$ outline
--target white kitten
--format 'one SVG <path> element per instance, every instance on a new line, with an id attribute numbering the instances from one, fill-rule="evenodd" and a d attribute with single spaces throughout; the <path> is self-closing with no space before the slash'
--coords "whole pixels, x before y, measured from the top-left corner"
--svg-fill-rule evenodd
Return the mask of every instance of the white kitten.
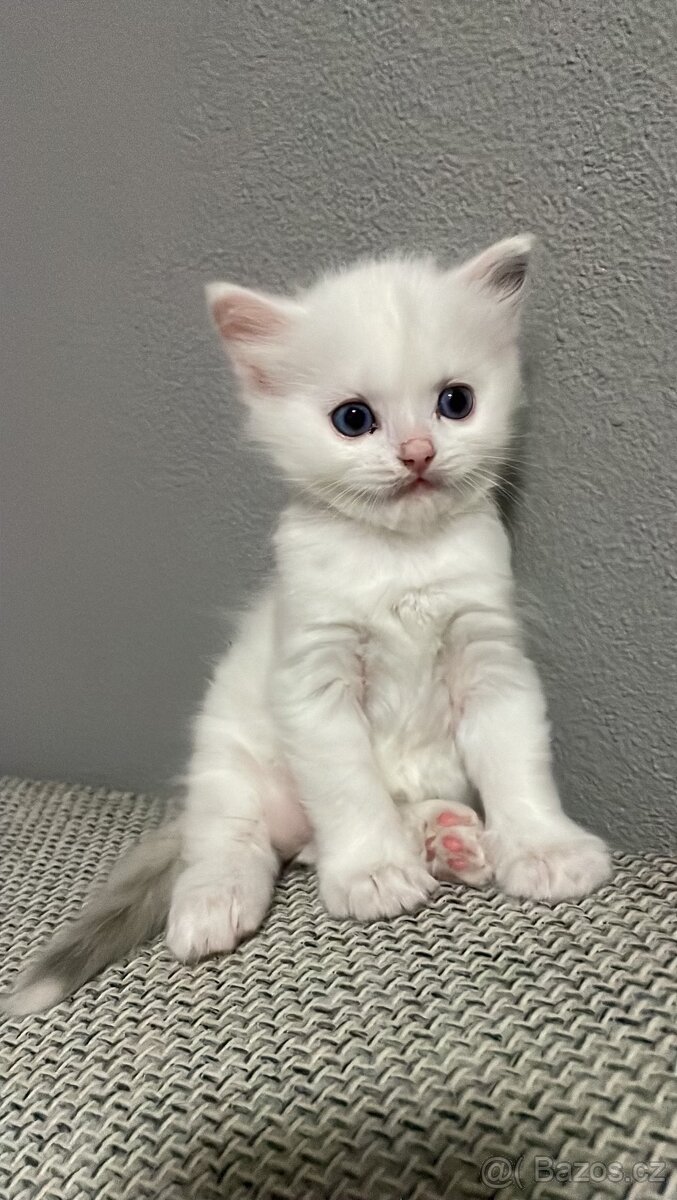
<path id="1" fill-rule="evenodd" d="M 508 541 L 492 501 L 492 487 L 507 452 L 519 393 L 518 326 L 532 239 L 525 236 L 504 240 L 462 266 L 444 270 L 429 260 L 386 259 L 330 276 L 292 300 L 267 296 L 223 283 L 207 289 L 212 314 L 242 384 L 252 436 L 268 450 L 291 484 L 293 496 L 276 534 L 277 571 L 272 585 L 243 623 L 235 646 L 220 664 L 196 726 L 185 811 L 180 826 L 143 846 L 75 925 L 60 936 L 5 1004 L 14 1012 L 28 1011 L 64 996 L 144 931 L 138 911 L 147 911 L 146 928 L 155 929 L 169 907 L 167 940 L 176 957 L 187 960 L 230 949 L 259 927 L 267 911 L 281 863 L 296 856 L 315 861 L 322 898 L 332 914 L 367 919 L 395 915 L 423 904 L 441 877 L 481 883 L 492 876 L 511 894 L 550 900 L 584 895 L 609 875 L 605 845 L 563 815 L 552 775 L 545 705 L 536 672 L 524 652 L 515 613 Z M 485 832 L 471 804 L 478 793 L 485 813 Z"/>

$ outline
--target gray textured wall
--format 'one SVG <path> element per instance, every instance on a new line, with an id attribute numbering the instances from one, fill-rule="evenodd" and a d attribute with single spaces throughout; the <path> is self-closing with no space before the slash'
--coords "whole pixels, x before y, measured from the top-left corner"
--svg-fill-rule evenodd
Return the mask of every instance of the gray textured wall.
<path id="1" fill-rule="evenodd" d="M 673 845 L 675 658 L 674 589 L 675 329 L 675 189 L 674 5 L 660 0 L 540 0 L 433 0 L 261 1 L 92 5 L 82 0 L 5 5 L 1 43 L 2 129 L 2 323 L 1 764 L 8 771 L 144 787 L 164 785 L 186 756 L 188 723 L 223 635 L 218 612 L 243 600 L 267 564 L 266 534 L 282 500 L 266 469 L 238 443 L 236 406 L 203 311 L 201 283 L 215 274 L 272 286 L 308 278 L 316 266 L 394 245 L 458 253 L 526 226 L 545 238 L 530 321 L 534 400 L 516 533 L 518 570 L 535 615 L 534 644 L 551 700 L 562 786 L 570 808 L 621 846 Z"/>

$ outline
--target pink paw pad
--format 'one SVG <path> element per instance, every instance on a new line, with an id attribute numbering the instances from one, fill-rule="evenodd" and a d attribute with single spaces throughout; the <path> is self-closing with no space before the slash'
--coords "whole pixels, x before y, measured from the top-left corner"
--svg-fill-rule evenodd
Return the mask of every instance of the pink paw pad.
<path id="1" fill-rule="evenodd" d="M 444 847 L 450 851 L 459 851 L 463 849 L 464 843 L 462 839 L 454 836 L 444 836 L 441 840 Z"/>
<path id="2" fill-rule="evenodd" d="M 446 860 L 450 870 L 456 874 L 461 874 L 469 869 L 471 865 L 468 859 L 463 857 L 451 857 Z"/>
<path id="3" fill-rule="evenodd" d="M 426 857 L 432 872 L 439 878 L 450 878 L 476 884 L 485 882 L 491 875 L 482 846 L 483 825 L 474 810 L 468 806 L 460 804 L 454 807 L 449 806 L 429 816 L 425 836 Z"/>
<path id="4" fill-rule="evenodd" d="M 478 823 L 477 818 L 470 809 L 467 813 L 445 810 L 438 815 L 437 820 L 438 824 L 444 826 L 452 826 L 457 825 L 466 826 Z"/>

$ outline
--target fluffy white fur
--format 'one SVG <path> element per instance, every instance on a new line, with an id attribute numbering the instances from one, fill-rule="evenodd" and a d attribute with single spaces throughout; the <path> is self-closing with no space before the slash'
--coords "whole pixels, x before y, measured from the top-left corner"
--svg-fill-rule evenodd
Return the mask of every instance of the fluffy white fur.
<path id="1" fill-rule="evenodd" d="M 292 300 L 269 297 L 221 283 L 208 288 L 211 312 L 242 383 L 252 437 L 265 446 L 290 483 L 293 496 L 276 534 L 277 573 L 271 586 L 243 623 L 237 643 L 220 664 L 196 727 L 183 829 L 186 868 L 176 882 L 168 924 L 168 944 L 180 959 L 230 949 L 264 919 L 280 862 L 300 852 L 315 860 L 322 897 L 332 914 L 367 919 L 394 915 L 422 904 L 441 875 L 481 882 L 490 874 L 509 893 L 552 900 L 583 895 L 607 876 L 610 862 L 603 844 L 564 815 L 553 779 L 544 698 L 534 667 L 525 655 L 515 612 L 509 546 L 492 498 L 492 485 L 506 455 L 519 394 L 518 326 L 531 239 L 523 236 L 500 243 L 463 266 L 444 270 L 430 260 L 396 259 L 365 263 L 329 277 Z M 336 433 L 329 416 L 337 405 L 354 397 L 368 401 L 379 423 L 374 433 L 351 439 Z M 468 384 L 475 393 L 475 410 L 463 421 L 436 416 L 437 393 L 448 382 Z M 435 456 L 424 478 L 431 486 L 414 487 L 401 448 L 413 440 L 431 442 Z M 484 835 L 470 806 L 477 792 L 487 821 Z"/>
<path id="2" fill-rule="evenodd" d="M 208 289 L 211 312 L 240 380 L 252 434 L 287 476 L 293 498 L 281 518 L 275 541 L 278 567 L 272 584 L 243 621 L 237 642 L 219 665 L 197 723 L 182 824 L 154 834 L 117 867 L 105 889 L 22 976 L 4 1006 L 15 1015 L 54 1003 L 167 921 L 167 940 L 176 957 L 187 960 L 230 950 L 264 920 L 281 864 L 295 857 L 315 862 L 323 901 L 333 915 L 364 920 L 392 916 L 423 904 L 442 877 L 479 885 L 493 876 L 508 893 L 548 900 L 582 896 L 608 876 L 609 860 L 604 844 L 564 816 L 552 778 L 545 704 L 536 671 L 524 652 L 515 610 L 509 546 L 491 495 L 499 468 L 508 453 L 519 389 L 518 327 L 531 240 L 521 236 L 498 244 L 462 266 L 445 270 L 429 260 L 390 259 L 357 265 L 288 300 L 221 283 Z M 371 405 L 377 427 L 360 437 L 341 436 L 330 420 L 336 405 L 358 399 Z M 464 420 L 437 415 L 438 394 L 451 382 L 474 390 L 475 406 Z M 474 810 L 479 795 L 486 828 Z"/>

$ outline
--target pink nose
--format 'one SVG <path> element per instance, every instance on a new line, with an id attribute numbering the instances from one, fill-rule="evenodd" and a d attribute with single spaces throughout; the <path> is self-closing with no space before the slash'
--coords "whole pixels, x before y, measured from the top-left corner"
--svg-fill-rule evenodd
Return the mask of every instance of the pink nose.
<path id="1" fill-rule="evenodd" d="M 401 462 L 411 471 L 419 475 L 423 475 L 435 457 L 435 450 L 431 439 L 426 437 L 415 437 L 409 439 L 401 444 L 399 456 Z"/>

